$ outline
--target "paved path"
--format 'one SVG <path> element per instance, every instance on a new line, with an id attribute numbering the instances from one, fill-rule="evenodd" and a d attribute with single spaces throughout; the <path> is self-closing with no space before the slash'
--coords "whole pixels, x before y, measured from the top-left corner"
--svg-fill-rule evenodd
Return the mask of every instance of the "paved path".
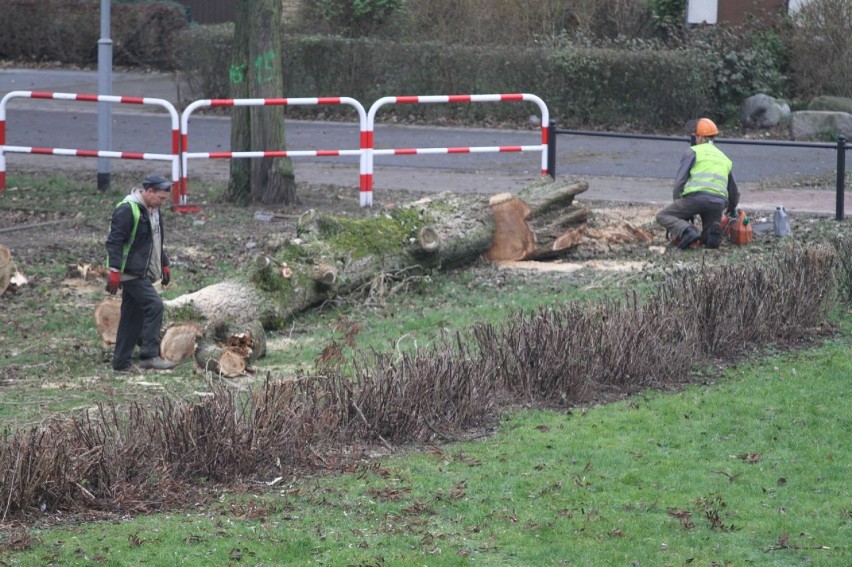
<path id="1" fill-rule="evenodd" d="M 686 143 L 567 135 L 557 136 L 557 174 L 588 180 L 591 189 L 582 196 L 587 199 L 664 204 L 671 200 L 671 181 Z M 831 150 L 719 144 L 735 161 L 735 173 L 743 191 L 742 207 L 751 210 L 771 210 L 781 203 L 791 212 L 835 214 L 837 197 L 833 187 L 837 155 Z M 518 190 L 538 176 L 540 161 L 539 154 L 497 154 L 405 156 L 376 156 L 374 174 L 376 200 L 383 189 L 394 188 L 425 191 L 447 190 L 492 193 Z M 14 99 L 7 110 L 7 144 L 16 145 L 92 149 L 97 147 L 97 104 L 76 102 Z M 538 144 L 539 129 L 511 130 L 472 128 L 441 128 L 379 124 L 376 130 L 375 147 L 440 147 Z M 113 149 L 127 151 L 170 153 L 170 121 L 164 112 L 138 105 L 113 105 Z M 0 69 L 0 95 L 16 90 L 92 93 L 97 91 L 97 74 L 92 71 Z M 359 124 L 354 120 L 350 123 L 287 120 L 287 146 L 292 149 L 356 149 Z M 180 95 L 186 98 L 187 87 L 180 89 L 173 75 L 160 73 L 115 72 L 112 94 L 166 99 L 176 105 Z M 299 181 L 358 186 L 357 158 L 293 158 Z M 230 122 L 227 117 L 198 114 L 190 120 L 190 148 L 195 151 L 224 151 L 229 149 Z M 47 159 L 53 168 L 97 171 L 96 160 L 89 159 L 7 154 L 7 171 L 43 168 Z M 189 167 L 190 199 L 193 177 L 227 176 L 229 166 L 225 160 L 191 160 Z M 111 171 L 143 171 L 151 169 L 151 162 L 114 160 Z M 819 178 L 824 186 L 805 189 L 797 184 Z M 848 190 L 844 201 L 852 200 Z"/>

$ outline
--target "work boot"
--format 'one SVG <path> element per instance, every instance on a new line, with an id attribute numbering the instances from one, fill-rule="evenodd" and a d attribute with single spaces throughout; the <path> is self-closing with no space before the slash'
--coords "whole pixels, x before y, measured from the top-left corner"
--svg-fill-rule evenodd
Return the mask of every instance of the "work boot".
<path id="1" fill-rule="evenodd" d="M 699 239 L 700 236 L 697 230 L 694 227 L 690 226 L 685 229 L 680 238 L 678 246 L 681 250 L 689 249 L 693 242 Z"/>
<path id="2" fill-rule="evenodd" d="M 706 248 L 711 249 L 719 248 L 722 240 L 723 234 L 720 222 L 715 222 L 708 228 L 704 244 Z"/>
<path id="3" fill-rule="evenodd" d="M 139 362 L 139 367 L 142 369 L 169 370 L 175 367 L 176 363 L 169 361 L 163 359 L 158 356 L 153 358 L 141 359 Z"/>

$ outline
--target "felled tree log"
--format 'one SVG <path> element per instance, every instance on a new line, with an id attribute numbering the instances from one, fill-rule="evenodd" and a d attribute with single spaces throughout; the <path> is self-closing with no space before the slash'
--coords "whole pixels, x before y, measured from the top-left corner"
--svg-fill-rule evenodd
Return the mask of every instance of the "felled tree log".
<path id="1" fill-rule="evenodd" d="M 549 177 L 544 177 L 516 195 L 502 194 L 491 197 L 490 202 L 494 214 L 496 227 L 492 245 L 486 254 L 486 258 L 492 261 L 543 259 L 555 257 L 576 246 L 579 241 L 590 213 L 589 207 L 573 204 L 574 197 L 588 189 L 588 183 L 565 180 L 552 181 Z"/>
<path id="2" fill-rule="evenodd" d="M 482 255 L 490 247 L 494 232 L 494 217 L 487 200 L 480 195 L 457 195 L 442 193 L 408 205 L 382 211 L 368 218 L 353 219 L 334 217 L 313 210 L 307 212 L 299 219 L 296 239 L 286 242 L 270 242 L 268 249 L 241 278 L 213 285 L 166 302 L 167 310 L 181 309 L 183 315 L 193 314 L 196 319 L 207 323 L 259 321 L 267 328 L 279 325 L 295 314 L 327 299 L 363 288 L 388 273 L 414 273 L 432 268 L 444 269 L 471 262 Z"/>

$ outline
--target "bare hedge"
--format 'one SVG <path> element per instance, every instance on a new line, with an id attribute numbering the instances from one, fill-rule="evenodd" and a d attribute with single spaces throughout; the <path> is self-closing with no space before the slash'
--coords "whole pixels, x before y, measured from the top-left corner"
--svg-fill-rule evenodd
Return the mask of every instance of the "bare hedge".
<path id="1" fill-rule="evenodd" d="M 674 130 L 700 114 L 723 122 L 736 120 L 741 101 L 757 92 L 784 96 L 784 44 L 773 30 L 704 29 L 664 41 L 640 38 L 649 25 L 647 5 L 639 0 L 544 2 L 535 7 L 543 16 L 536 18 L 524 2 L 508 1 L 485 13 L 475 8 L 486 0 L 467 1 L 462 19 L 449 18 L 461 4 L 439 1 L 415 3 L 394 15 L 415 18 L 383 29 L 382 34 L 354 39 L 327 35 L 299 35 L 299 24 L 288 24 L 281 58 L 287 96 L 352 96 L 367 104 L 384 95 L 531 92 L 545 98 L 560 126 Z M 117 65 L 179 70 L 192 87 L 187 99 L 230 97 L 230 48 L 234 25 L 187 26 L 183 8 L 170 2 L 115 3 L 113 10 L 114 61 Z M 99 0 L 8 0 L 0 14 L 0 58 L 91 65 L 97 62 Z M 529 105 L 470 105 L 408 106 L 390 111 L 415 119 L 445 118 L 489 125 L 510 121 L 521 124 L 536 110 Z M 343 109 L 302 107 L 287 110 L 291 115 L 337 117 Z M 428 37 L 441 36 L 443 41 L 423 40 L 414 21 L 431 22 Z M 519 20 L 524 25 L 500 36 L 501 22 Z M 459 26 L 462 21 L 479 24 Z"/>
<path id="2" fill-rule="evenodd" d="M 822 95 L 852 97 L 852 23 L 852 3 L 848 0 L 811 0 L 792 18 L 790 34 L 790 53 L 792 65 L 796 72 L 796 89 L 801 97 L 806 98 Z"/>
<path id="3" fill-rule="evenodd" d="M 530 92 L 543 98 L 561 126 L 602 125 L 647 128 L 677 128 L 697 115 L 709 113 L 714 109 L 712 66 L 690 50 L 624 50 L 583 47 L 484 47 L 442 44 L 435 42 L 408 43 L 323 36 L 286 37 L 282 57 L 287 97 L 349 96 L 368 104 L 384 96 L 411 95 Z M 182 33 L 177 65 L 192 87 L 189 99 L 230 97 L 228 48 L 233 26 L 192 28 Z M 445 118 L 472 121 L 524 121 L 538 110 L 530 105 L 469 105 L 410 105 L 394 110 L 416 119 Z M 334 114 L 337 110 L 322 107 L 323 114 Z M 304 108 L 287 112 L 309 113 L 314 110 Z"/>
<path id="4" fill-rule="evenodd" d="M 4 0 L 0 13 L 0 59 L 87 65 L 97 62 L 98 41 L 100 37 L 100 2 L 96 0 Z M 173 3 L 156 2 L 152 3 L 113 3 L 111 7 L 111 38 L 113 42 L 113 60 L 116 65 L 149 67 L 165 70 L 174 68 L 175 33 L 188 25 L 182 8 Z"/>

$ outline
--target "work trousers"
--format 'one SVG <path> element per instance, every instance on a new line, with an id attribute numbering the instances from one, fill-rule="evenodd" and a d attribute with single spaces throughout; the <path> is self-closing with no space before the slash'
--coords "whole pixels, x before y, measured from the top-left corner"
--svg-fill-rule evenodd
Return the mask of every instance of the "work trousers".
<path id="1" fill-rule="evenodd" d="M 115 370 L 123 369 L 131 365 L 134 347 L 141 336 L 140 360 L 160 356 L 160 338 L 164 309 L 163 301 L 148 277 L 129 280 L 122 281 L 122 301 L 112 365 Z"/>
<path id="2" fill-rule="evenodd" d="M 722 214 L 727 205 L 727 200 L 720 196 L 702 192 L 697 192 L 677 200 L 656 214 L 656 221 L 666 229 L 672 239 L 680 239 L 687 228 L 692 226 L 690 222 L 696 214 L 700 216 L 702 225 L 701 237 L 702 242 L 706 241 L 707 231 L 712 224 L 721 221 Z"/>

